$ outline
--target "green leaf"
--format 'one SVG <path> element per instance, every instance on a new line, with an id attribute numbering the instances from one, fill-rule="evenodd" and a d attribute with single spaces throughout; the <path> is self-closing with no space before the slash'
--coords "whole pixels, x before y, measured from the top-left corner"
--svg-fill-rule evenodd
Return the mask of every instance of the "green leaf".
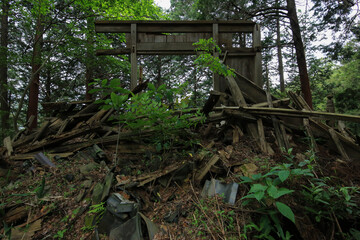
<path id="1" fill-rule="evenodd" d="M 279 171 L 278 174 L 279 177 L 282 182 L 283 182 L 288 178 L 290 174 L 290 170 L 281 170 L 283 171 Z"/>
<path id="2" fill-rule="evenodd" d="M 111 98 L 112 104 L 113 102 L 114 107 L 118 107 L 119 106 L 118 102 L 119 103 L 118 95 L 116 95 L 113 91 L 110 96 Z"/>
<path id="3" fill-rule="evenodd" d="M 241 183 L 250 183 L 254 181 L 249 177 L 245 176 L 241 176 L 240 178 L 244 181 L 241 181 Z"/>
<path id="4" fill-rule="evenodd" d="M 148 86 L 149 90 L 156 91 L 156 89 L 154 85 L 155 84 L 149 83 L 148 82 Z"/>
<path id="5" fill-rule="evenodd" d="M 112 88 L 117 88 L 121 86 L 121 82 L 120 79 L 112 79 L 109 84 L 109 87 Z"/>
<path id="6" fill-rule="evenodd" d="M 250 177 L 255 181 L 258 180 L 262 177 L 262 174 L 260 173 L 256 174 L 255 174 Z"/>
<path id="7" fill-rule="evenodd" d="M 263 198 L 265 194 L 265 192 L 263 191 L 259 191 L 254 193 L 254 197 L 260 202 Z"/>
<path id="8" fill-rule="evenodd" d="M 262 184 L 253 184 L 251 187 L 250 191 L 249 192 L 251 193 L 255 192 L 262 191 L 264 192 L 268 187 Z"/>
<path id="9" fill-rule="evenodd" d="M 282 188 L 278 189 L 278 190 L 276 198 L 278 198 L 284 195 L 289 194 L 295 191 L 293 190 L 292 190 L 285 188 Z"/>
<path id="10" fill-rule="evenodd" d="M 278 194 L 278 189 L 273 185 L 272 185 L 268 187 L 267 191 L 270 197 L 274 198 L 275 199 L 277 198 Z"/>
<path id="11" fill-rule="evenodd" d="M 294 223 L 295 223 L 295 217 L 293 212 L 290 207 L 285 204 L 280 202 L 277 202 L 275 203 L 277 208 L 281 214 L 290 220 Z"/>

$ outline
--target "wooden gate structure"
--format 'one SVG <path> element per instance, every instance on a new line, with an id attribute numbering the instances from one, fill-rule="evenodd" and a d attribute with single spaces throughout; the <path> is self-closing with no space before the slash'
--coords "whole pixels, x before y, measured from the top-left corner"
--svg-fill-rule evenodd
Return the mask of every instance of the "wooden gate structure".
<path id="1" fill-rule="evenodd" d="M 256 84 L 257 86 L 262 87 L 261 71 L 261 54 L 260 29 L 258 24 L 250 21 L 235 20 L 227 21 L 134 21 L 95 21 L 95 33 L 125 33 L 126 37 L 126 42 L 122 48 L 116 49 L 97 50 L 97 55 L 113 55 L 130 54 L 131 64 L 131 90 L 137 85 L 138 76 L 137 69 L 137 55 L 191 55 L 196 54 L 193 44 L 201 39 L 213 38 L 222 50 L 222 55 L 215 51 L 213 56 L 218 56 L 223 60 L 225 64 Z M 224 91 L 226 87 L 225 81 L 221 81 L 221 77 L 214 73 L 213 84 L 214 90 L 220 91 Z"/>

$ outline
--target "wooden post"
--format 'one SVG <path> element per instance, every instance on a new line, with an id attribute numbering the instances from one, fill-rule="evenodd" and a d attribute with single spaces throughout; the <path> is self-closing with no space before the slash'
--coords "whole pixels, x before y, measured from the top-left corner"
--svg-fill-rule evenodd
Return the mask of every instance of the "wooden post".
<path id="1" fill-rule="evenodd" d="M 352 161 L 351 160 L 348 155 L 343 146 L 338 137 L 338 134 L 334 129 L 330 128 L 329 131 L 329 133 L 338 150 L 342 156 L 344 160 L 348 161 Z"/>
<path id="2" fill-rule="evenodd" d="M 134 23 L 132 24 L 131 25 L 131 77 L 130 90 L 133 90 L 137 85 L 137 44 L 137 25 L 138 24 Z"/>
<path id="3" fill-rule="evenodd" d="M 260 146 L 262 151 L 266 153 L 268 152 L 267 149 L 264 130 L 262 119 L 259 118 L 257 121 L 258 130 Z"/>
<path id="4" fill-rule="evenodd" d="M 281 151 L 283 151 L 283 148 L 286 152 L 290 147 L 290 144 L 287 138 L 286 133 L 285 127 L 279 121 L 275 116 L 271 116 L 275 132 L 276 140 L 277 138 L 278 145 Z M 268 84 L 266 93 L 267 97 L 267 100 L 269 108 L 273 108 L 273 104 L 269 88 L 270 88 Z"/>
<path id="5" fill-rule="evenodd" d="M 245 107 L 247 106 L 245 99 L 239 86 L 233 76 L 227 76 L 227 80 L 230 91 L 235 102 L 238 106 Z"/>
<path id="6" fill-rule="evenodd" d="M 263 87 L 262 74 L 262 66 L 261 47 L 261 42 L 260 27 L 257 23 L 254 27 L 253 34 L 253 47 L 256 51 L 255 59 L 254 60 L 253 77 L 255 84 L 261 88 Z"/>
<path id="7" fill-rule="evenodd" d="M 310 139 L 311 143 L 311 147 L 312 147 L 314 152 L 319 152 L 319 149 L 316 142 L 312 132 L 311 129 L 309 121 L 309 119 L 305 118 L 304 117 L 303 122 L 304 126 L 307 134 Z"/>
<path id="8" fill-rule="evenodd" d="M 224 89 L 220 89 L 220 78 L 219 74 L 214 73 L 213 76 L 213 90 L 218 91 L 220 91 Z M 218 23 L 214 23 L 213 26 L 213 39 L 217 45 L 218 43 L 219 45 L 219 27 Z M 216 52 L 216 50 L 213 54 L 214 57 L 219 57 L 219 52 Z"/>

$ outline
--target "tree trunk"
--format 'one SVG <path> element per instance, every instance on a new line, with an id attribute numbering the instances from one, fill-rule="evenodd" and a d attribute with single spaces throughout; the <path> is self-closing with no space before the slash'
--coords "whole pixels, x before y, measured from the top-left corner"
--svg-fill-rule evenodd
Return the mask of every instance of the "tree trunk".
<path id="1" fill-rule="evenodd" d="M 29 92 L 29 99 L 27 115 L 27 121 L 32 115 L 35 117 L 33 123 L 28 128 L 32 129 L 37 127 L 38 107 L 39 92 L 40 76 L 40 71 L 38 71 L 41 66 L 41 55 L 43 36 L 43 32 L 42 17 L 40 13 L 39 14 L 36 25 L 36 31 L 34 45 L 33 49 L 32 64 L 32 75 L 30 87 Z"/>
<path id="2" fill-rule="evenodd" d="M 280 38 L 280 22 L 279 17 L 278 15 L 276 21 L 277 27 L 277 40 L 276 40 L 278 60 L 278 68 L 280 83 L 280 90 L 281 92 L 285 92 L 285 86 L 284 75 L 284 71 L 282 57 L 281 36 Z"/>
<path id="3" fill-rule="evenodd" d="M 162 77 L 161 71 L 162 67 L 162 58 L 159 54 L 157 57 L 156 66 L 156 85 L 155 83 L 156 88 L 157 88 L 163 84 L 164 83 Z"/>
<path id="4" fill-rule="evenodd" d="M 10 113 L 9 98 L 7 85 L 8 83 L 8 66 L 7 62 L 8 54 L 8 17 L 10 5 L 8 0 L 3 0 L 2 6 L 1 27 L 1 35 L 0 58 L 0 105 L 1 127 L 1 134 L 0 136 L 2 140 L 5 136 L 9 128 L 9 111 Z"/>
<path id="5" fill-rule="evenodd" d="M 94 79 L 94 64 L 95 60 L 94 51 L 94 18 L 92 17 L 88 17 L 87 20 L 87 40 L 86 61 L 85 59 L 86 69 L 85 77 L 86 81 L 86 92 L 85 99 L 87 100 L 91 100 L 93 95 L 88 92 L 92 89 L 90 85 L 89 85 Z"/>
<path id="6" fill-rule="evenodd" d="M 305 52 L 300 30 L 299 22 L 297 17 L 295 1 L 293 0 L 287 0 L 287 4 L 288 16 L 290 20 L 290 23 L 293 35 L 293 39 L 295 47 L 298 67 L 299 71 L 301 85 L 301 89 L 305 100 L 312 109 L 312 97 L 310 87 L 309 76 L 308 76 L 306 60 L 305 56 Z"/>

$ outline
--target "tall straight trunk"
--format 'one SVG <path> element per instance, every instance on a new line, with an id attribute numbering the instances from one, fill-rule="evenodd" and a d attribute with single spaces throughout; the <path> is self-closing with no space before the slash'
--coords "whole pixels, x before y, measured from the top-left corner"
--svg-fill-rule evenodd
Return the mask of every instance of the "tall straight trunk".
<path id="1" fill-rule="evenodd" d="M 92 89 L 91 88 L 90 83 L 93 82 L 94 78 L 94 64 L 95 60 L 94 51 L 94 17 L 88 17 L 87 20 L 87 39 L 86 58 L 85 62 L 86 66 L 86 74 L 85 72 L 86 90 L 85 99 L 87 100 L 91 100 L 93 95 L 88 92 Z"/>
<path id="2" fill-rule="evenodd" d="M 305 56 L 305 52 L 303 42 L 301 37 L 301 33 L 298 19 L 296 11 L 296 7 L 295 2 L 294 0 L 287 0 L 287 4 L 288 16 L 290 20 L 290 23 L 293 35 L 293 39 L 296 52 L 296 55 L 299 72 L 301 85 L 301 89 L 304 96 L 304 98 L 308 105 L 312 108 L 312 94 L 311 94 L 309 78 L 307 70 L 307 65 Z"/>
<path id="3" fill-rule="evenodd" d="M 51 102 L 51 69 L 49 66 L 46 70 L 46 75 L 45 90 L 46 90 L 45 97 L 45 102 Z"/>
<path id="4" fill-rule="evenodd" d="M 276 20 L 277 28 L 277 40 L 276 40 L 278 60 L 278 69 L 280 81 L 280 90 L 281 92 L 285 92 L 285 87 L 284 74 L 284 70 L 282 56 L 281 38 L 280 33 L 280 20 L 278 15 Z"/>
<path id="5" fill-rule="evenodd" d="M 162 65 L 162 58 L 159 54 L 157 57 L 156 64 L 156 82 L 155 86 L 158 88 L 160 86 L 164 83 L 162 77 L 161 71 Z"/>
<path id="6" fill-rule="evenodd" d="M 39 92 L 40 76 L 40 72 L 39 70 L 41 66 L 41 55 L 43 36 L 43 32 L 42 17 L 40 13 L 39 14 L 36 25 L 35 41 L 34 42 L 32 60 L 32 74 L 30 86 L 29 91 L 29 99 L 27 115 L 27 121 L 32 115 L 35 117 L 32 123 L 28 128 L 32 129 L 37 127 L 38 109 Z"/>
<path id="7" fill-rule="evenodd" d="M 8 0 L 3 0 L 2 5 L 1 28 L 1 35 L 0 58 L 0 104 L 1 126 L 1 134 L 0 136 L 2 140 L 5 136 L 9 128 L 9 114 L 10 110 L 9 101 L 9 97 L 7 85 L 8 83 L 8 25 L 8 17 L 10 5 Z"/>

